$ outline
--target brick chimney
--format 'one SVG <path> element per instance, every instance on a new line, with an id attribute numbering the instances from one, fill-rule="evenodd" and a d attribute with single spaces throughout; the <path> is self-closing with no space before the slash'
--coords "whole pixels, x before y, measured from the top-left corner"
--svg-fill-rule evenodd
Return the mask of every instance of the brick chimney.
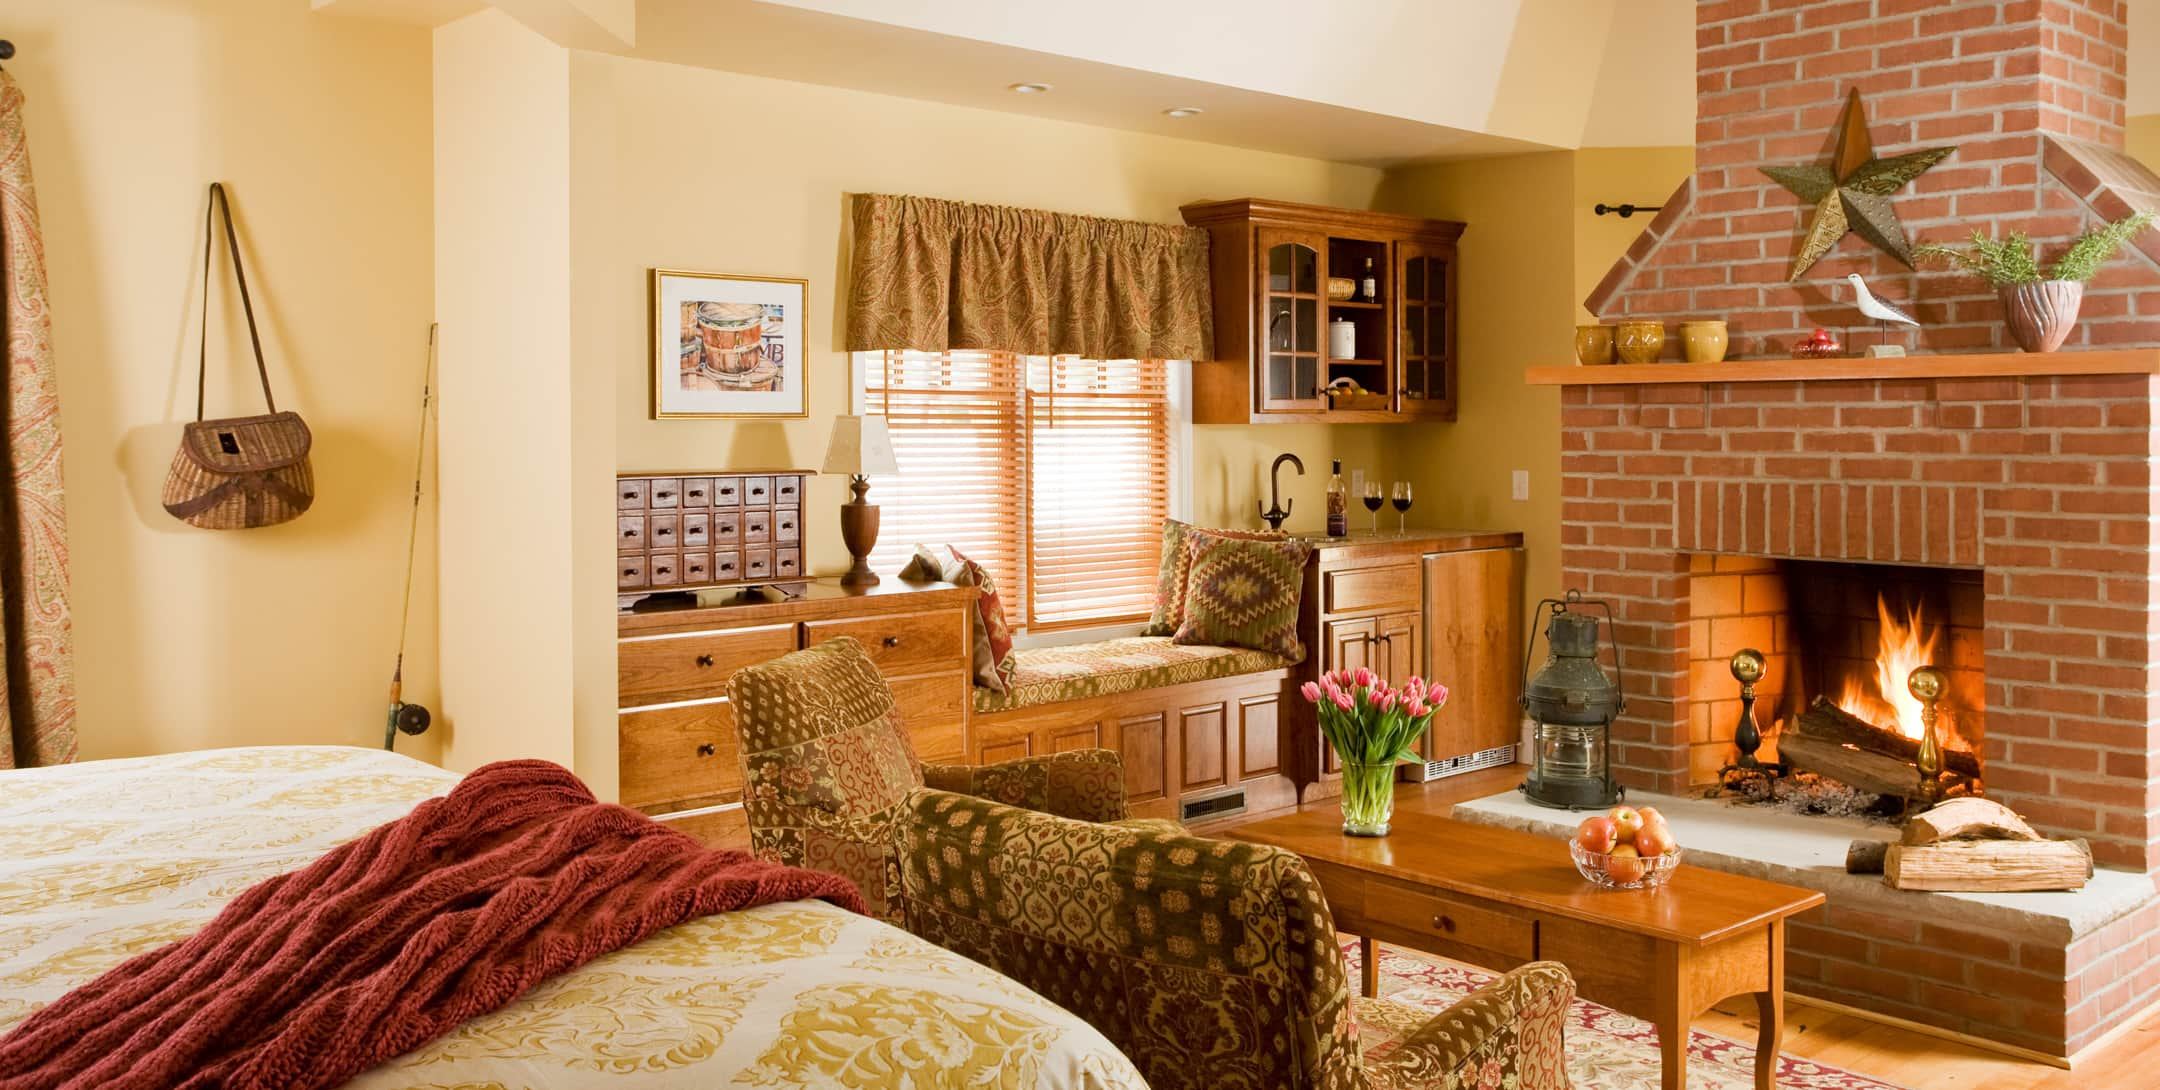
<path id="1" fill-rule="evenodd" d="M 1757 169 L 1766 165 L 1828 162 L 1834 127 L 1849 89 L 1859 89 L 1876 152 L 1883 156 L 1951 144 L 1957 151 L 1892 198 L 1908 238 L 1917 242 L 1962 242 L 1976 229 L 1998 236 L 2022 231 L 2039 243 L 2045 260 L 2082 231 L 2137 209 L 2160 208 L 2160 176 L 2124 155 L 2126 26 L 2122 0 L 1703 0 L 1697 8 L 1697 169 L 1584 304 L 1600 317 L 1723 318 L 1730 323 L 1734 356 L 1782 358 L 1794 341 L 1820 326 L 1842 334 L 1849 347 L 1874 343 L 1878 333 L 1856 310 L 1845 275 L 1859 272 L 1876 293 L 1916 315 L 1924 329 L 1902 340 L 1923 352 L 2013 351 L 1993 290 L 1970 276 L 1929 266 L 1915 270 L 1850 234 L 1796 283 L 1786 283 L 1789 264 L 1813 209 Z M 2139 253 L 2118 257 L 2089 285 L 2079 328 L 2066 347 L 2160 345 L 2160 230 L 2138 239 Z M 1668 336 L 1668 355 L 1677 359 L 1677 337 Z"/>

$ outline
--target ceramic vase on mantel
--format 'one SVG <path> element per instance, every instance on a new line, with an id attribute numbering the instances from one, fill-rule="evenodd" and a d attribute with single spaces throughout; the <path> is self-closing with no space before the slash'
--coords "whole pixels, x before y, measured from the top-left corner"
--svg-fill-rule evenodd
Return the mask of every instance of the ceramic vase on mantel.
<path id="1" fill-rule="evenodd" d="M 2014 341 L 2026 352 L 2043 353 L 2058 350 L 2075 326 L 2081 307 L 2084 282 L 2072 280 L 2044 280 L 2004 286 L 1998 290 L 2007 325 Z"/>
<path id="2" fill-rule="evenodd" d="M 1645 364 L 1659 362 L 1665 342 L 1664 327 L 1660 320 L 1631 320 L 1618 323 L 1615 335 L 1616 352 L 1623 364 Z"/>

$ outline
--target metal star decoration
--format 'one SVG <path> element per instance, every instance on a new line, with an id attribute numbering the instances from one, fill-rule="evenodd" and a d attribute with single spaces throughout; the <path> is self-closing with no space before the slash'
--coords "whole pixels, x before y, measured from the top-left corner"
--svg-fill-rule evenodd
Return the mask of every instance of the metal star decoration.
<path id="1" fill-rule="evenodd" d="M 1891 205 L 1890 196 L 1956 150 L 1954 146 L 1929 148 L 1884 159 L 1874 154 L 1857 88 L 1851 90 L 1837 128 L 1831 163 L 1759 168 L 1762 172 L 1816 208 L 1800 246 L 1794 255 L 1787 281 L 1796 281 L 1849 232 L 1854 232 L 1911 267 L 1913 261 L 1911 247 Z"/>

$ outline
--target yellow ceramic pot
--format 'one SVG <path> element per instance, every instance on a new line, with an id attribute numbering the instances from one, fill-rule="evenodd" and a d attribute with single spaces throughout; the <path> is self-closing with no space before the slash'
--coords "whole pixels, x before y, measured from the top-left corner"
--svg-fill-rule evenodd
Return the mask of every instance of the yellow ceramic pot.
<path id="1" fill-rule="evenodd" d="M 1615 343 L 1621 363 L 1640 364 L 1657 362 L 1662 354 L 1665 339 L 1662 322 L 1654 320 L 1638 320 L 1618 322 L 1615 336 Z"/>
<path id="2" fill-rule="evenodd" d="M 1728 347 L 1727 323 L 1722 320 L 1697 320 L 1680 323 L 1680 331 L 1685 359 L 1691 363 L 1715 363 L 1724 361 Z"/>
<path id="3" fill-rule="evenodd" d="M 1574 342 L 1575 352 L 1580 363 L 1586 365 L 1612 364 L 1615 360 L 1614 327 L 1601 325 L 1577 325 Z"/>

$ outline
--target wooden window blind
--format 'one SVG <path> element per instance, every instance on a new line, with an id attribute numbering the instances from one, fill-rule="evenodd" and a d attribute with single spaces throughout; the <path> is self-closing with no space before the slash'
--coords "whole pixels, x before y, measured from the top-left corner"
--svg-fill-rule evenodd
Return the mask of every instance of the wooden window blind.
<path id="1" fill-rule="evenodd" d="M 1122 622 L 1146 617 L 1152 606 L 1162 520 L 1167 516 L 1171 457 L 1167 367 L 1163 361 L 1093 361 L 1070 357 L 1021 357 L 1000 352 L 887 352 L 867 357 L 864 411 L 886 415 L 901 473 L 878 483 L 872 497 L 882 508 L 882 527 L 873 565 L 888 572 L 904 565 L 916 543 L 947 542 L 990 570 L 1014 625 L 1039 630 Z"/>
<path id="2" fill-rule="evenodd" d="M 1071 356 L 1030 359 L 1027 397 L 1031 459 L 1030 532 L 1028 540 L 1029 628 L 1077 627 L 1146 617 L 1152 608 L 1170 471 L 1166 365 L 1160 360 L 1091 361 Z"/>

